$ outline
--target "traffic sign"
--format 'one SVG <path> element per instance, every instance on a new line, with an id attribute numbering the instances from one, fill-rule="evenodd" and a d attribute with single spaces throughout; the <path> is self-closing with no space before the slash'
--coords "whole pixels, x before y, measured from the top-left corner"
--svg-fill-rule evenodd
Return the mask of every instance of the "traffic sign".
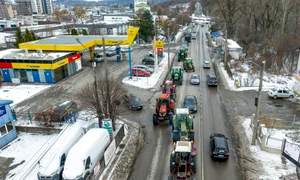
<path id="1" fill-rule="evenodd" d="M 157 41 L 156 42 L 156 48 L 164 48 L 164 42 L 159 40 Z"/>

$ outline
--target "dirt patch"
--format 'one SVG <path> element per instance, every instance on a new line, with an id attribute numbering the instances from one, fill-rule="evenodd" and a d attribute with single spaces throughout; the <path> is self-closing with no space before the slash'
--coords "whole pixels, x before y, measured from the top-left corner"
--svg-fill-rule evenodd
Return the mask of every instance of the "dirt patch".
<path id="1" fill-rule="evenodd" d="M 282 120 L 275 119 L 277 118 L 276 115 L 272 116 L 268 115 L 261 115 L 259 119 L 259 123 L 261 124 L 265 124 L 265 127 L 268 128 L 272 128 L 281 129 L 285 128 L 285 126 L 282 122 Z"/>

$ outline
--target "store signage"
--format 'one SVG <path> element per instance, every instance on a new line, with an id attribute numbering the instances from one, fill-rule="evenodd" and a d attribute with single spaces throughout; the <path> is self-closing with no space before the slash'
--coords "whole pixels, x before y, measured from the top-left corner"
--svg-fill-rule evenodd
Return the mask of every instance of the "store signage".
<path id="1" fill-rule="evenodd" d="M 0 68 L 12 68 L 12 63 L 10 62 L 0 62 Z"/>
<path id="2" fill-rule="evenodd" d="M 35 63 L 37 64 L 31 63 L 12 63 L 12 68 L 17 69 L 50 69 L 52 64 L 41 64 Z"/>
<path id="3" fill-rule="evenodd" d="M 0 117 L 6 114 L 6 111 L 5 106 L 0 106 Z"/>
<path id="4" fill-rule="evenodd" d="M 75 55 L 68 57 L 68 62 L 72 62 L 77 59 L 81 57 L 80 54 L 75 54 Z"/>

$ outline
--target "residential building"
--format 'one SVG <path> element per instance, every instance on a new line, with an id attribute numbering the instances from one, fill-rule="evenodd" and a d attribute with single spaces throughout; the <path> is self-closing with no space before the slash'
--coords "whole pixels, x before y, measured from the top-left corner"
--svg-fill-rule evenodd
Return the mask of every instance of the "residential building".
<path id="1" fill-rule="evenodd" d="M 148 10 L 151 12 L 151 8 L 150 7 L 147 3 L 147 0 L 134 0 L 134 10 L 136 13 L 139 9 L 143 9 Z"/>
<path id="2" fill-rule="evenodd" d="M 13 8 L 12 9 L 12 4 L 11 0 L 0 0 L 0 18 L 10 19 L 14 17 Z"/>
<path id="3" fill-rule="evenodd" d="M 53 5 L 53 1 L 51 0 L 36 0 L 36 2 L 39 13 L 44 14 L 53 14 L 54 12 Z"/>
<path id="4" fill-rule="evenodd" d="M 16 5 L 15 5 L 17 13 L 19 16 L 30 15 L 35 14 L 33 13 L 37 13 L 37 9 L 36 2 L 35 0 L 15 0 Z"/>

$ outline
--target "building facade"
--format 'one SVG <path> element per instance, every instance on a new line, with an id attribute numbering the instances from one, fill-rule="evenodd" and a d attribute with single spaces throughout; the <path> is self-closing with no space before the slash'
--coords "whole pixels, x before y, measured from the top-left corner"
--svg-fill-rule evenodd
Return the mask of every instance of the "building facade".
<path id="1" fill-rule="evenodd" d="M 51 0 L 36 0 L 37 8 L 39 13 L 42 14 L 53 14 L 54 12 L 53 5 L 53 1 Z"/>
<path id="2" fill-rule="evenodd" d="M 14 17 L 13 8 L 12 9 L 12 4 L 11 0 L 0 0 L 0 16 L 1 18 L 10 19 Z"/>
<path id="3" fill-rule="evenodd" d="M 18 17 L 19 16 L 21 16 L 26 15 L 24 16 L 32 15 L 34 11 L 36 13 L 37 11 L 36 4 L 34 0 L 15 0 L 15 5 Z"/>
<path id="4" fill-rule="evenodd" d="M 151 12 L 151 8 L 150 7 L 147 3 L 147 0 L 134 0 L 134 10 L 136 13 L 139 9 L 143 9 L 148 10 Z"/>
<path id="5" fill-rule="evenodd" d="M 58 82 L 63 79 L 67 77 L 72 75 L 82 69 L 81 60 L 81 56 L 79 53 L 71 52 L 42 52 L 42 50 L 38 50 L 37 52 L 29 52 L 25 49 L 26 50 L 18 49 L 9 49 L 0 52 L 0 71 L 3 78 L 2 82 L 28 82 L 47 83 L 49 84 Z"/>
<path id="6" fill-rule="evenodd" d="M 0 148 L 4 147 L 6 145 L 16 138 L 17 136 L 17 134 L 13 119 L 12 112 L 10 106 L 10 105 L 14 102 L 10 100 L 0 100 Z"/>

